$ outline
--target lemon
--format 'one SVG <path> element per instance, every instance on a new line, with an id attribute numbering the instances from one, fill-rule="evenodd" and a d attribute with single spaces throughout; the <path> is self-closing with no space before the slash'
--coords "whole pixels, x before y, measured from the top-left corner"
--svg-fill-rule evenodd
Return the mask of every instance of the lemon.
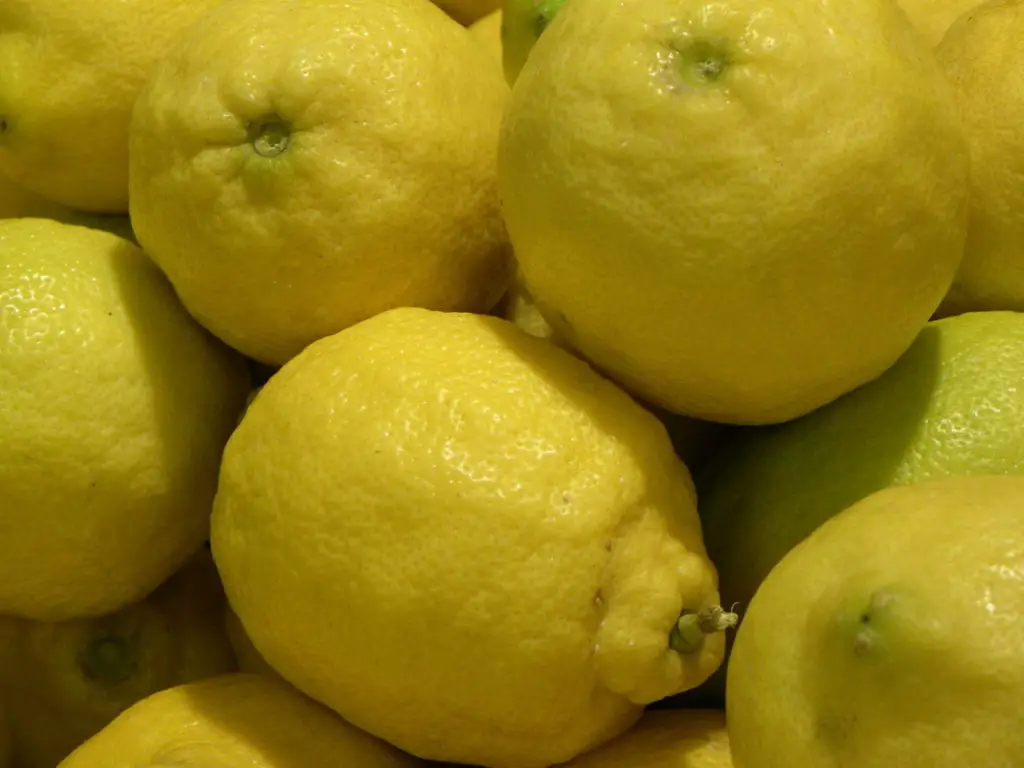
<path id="1" fill-rule="evenodd" d="M 981 0 L 899 0 L 899 4 L 910 20 L 930 46 L 934 47 L 938 45 L 949 28 L 960 16 L 978 5 Z"/>
<path id="2" fill-rule="evenodd" d="M 469 26 L 500 8 L 502 0 L 434 0 L 435 4 L 441 8 L 450 16 L 461 24 Z"/>
<path id="3" fill-rule="evenodd" d="M 133 104 L 149 73 L 186 29 L 220 0 L 5 0 L 0 11 L 0 150 L 0 170 L 32 191 L 69 207 L 95 211 L 122 212 L 128 211 L 128 134 Z"/>
<path id="4" fill-rule="evenodd" d="M 479 19 L 468 27 L 469 32 L 478 42 L 482 44 L 496 62 L 502 63 L 501 28 L 502 10 L 498 8 Z"/>
<path id="5" fill-rule="evenodd" d="M 970 214 L 965 255 L 959 272 L 941 311 L 946 314 L 980 310 L 1024 310 L 1024 134 L 1018 129 L 1024 119 L 1024 52 L 1020 45 L 1024 29 L 1024 2 L 1003 0 L 983 4 L 959 18 L 936 51 L 962 108 L 970 146 L 972 172 Z"/>
<path id="6" fill-rule="evenodd" d="M 949 86 L 930 52 L 895 4 L 885 0 L 839 3 L 732 0 L 711 5 L 695 0 L 590 0 L 565 4 L 534 47 L 512 91 L 500 149 L 500 180 L 508 230 L 528 288 L 554 328 L 600 368 L 641 397 L 670 410 L 714 421 L 767 424 L 800 416 L 882 373 L 909 345 L 945 295 L 961 257 L 966 233 L 968 161 L 966 141 Z"/>
<path id="7" fill-rule="evenodd" d="M 206 548 L 145 600 L 106 616 L 52 623 L 10 618 L 14 632 L 9 647 L 0 653 L 0 696 L 6 698 L 14 740 L 14 753 L 18 768 L 51 768 L 131 705 L 159 690 L 237 669 L 235 658 L 222 623 L 225 602 L 213 562 Z"/>
<path id="8" fill-rule="evenodd" d="M 508 280 L 508 251 L 497 191 L 497 137 L 508 90 L 487 52 L 460 26 L 424 0 L 334 0 L 297 4 L 266 0 L 227 3 L 209 14 L 161 65 L 138 101 L 132 127 L 131 217 L 141 243 L 168 275 L 188 308 L 211 331 L 252 358 L 278 366 L 313 341 L 396 305 L 420 305 L 442 310 L 487 311 L 500 297 Z"/>
<path id="9" fill-rule="evenodd" d="M 0 612 L 49 621 L 109 613 L 146 596 L 200 547 L 207 533 L 220 455 L 248 392 L 248 379 L 243 361 L 204 332 L 180 306 L 169 284 L 136 246 L 110 233 L 41 219 L 0 220 L 0 416 L 4 437 L 0 444 L 0 540 Z"/>
<path id="10" fill-rule="evenodd" d="M 732 768 L 732 763 L 724 710 L 654 710 L 646 712 L 637 724 L 625 734 L 604 746 L 566 763 L 565 768 L 683 768 Z"/>
<path id="11" fill-rule="evenodd" d="M 718 607 L 715 570 L 704 554 L 690 477 L 658 420 L 578 359 L 496 317 L 407 309 L 394 309 L 316 343 L 282 368 L 258 394 L 226 448 L 212 524 L 212 547 L 231 604 L 256 648 L 282 676 L 356 725 L 420 757 L 504 768 L 532 768 L 564 761 L 630 727 L 646 703 L 701 683 L 721 662 L 727 617 Z"/>
<path id="12" fill-rule="evenodd" d="M 45 217 L 60 209 L 58 205 L 42 198 L 11 180 L 0 171 L 0 219 L 39 216 Z"/>
<path id="13" fill-rule="evenodd" d="M 1024 314 L 1005 312 L 970 313 L 930 323 L 900 361 L 877 380 L 802 419 L 787 424 L 735 433 L 699 477 L 700 509 L 707 548 L 720 573 L 722 600 L 745 607 L 762 581 L 787 552 L 829 518 L 879 489 L 946 475 L 1020 474 L 1024 468 L 1024 347 Z M 720 692 L 724 682 L 720 672 L 715 682 Z"/>
<path id="14" fill-rule="evenodd" d="M 832 768 L 839 766 L 922 768 L 960 768 L 964 766 L 1012 766 L 1024 763 L 1019 695 L 1024 685 L 1024 580 L 1023 477 L 980 476 L 944 478 L 877 492 L 830 520 L 785 557 L 760 587 L 739 630 L 728 678 L 727 713 L 735 764 L 744 768 Z"/>
<path id="15" fill-rule="evenodd" d="M 134 705 L 60 764 L 60 768 L 204 768 L 215 765 L 219 768 L 310 768 L 314 766 L 350 766 L 354 768 L 413 768 L 421 763 L 345 723 L 334 714 L 290 688 L 253 674 L 238 673 L 210 678 L 159 692 Z"/>

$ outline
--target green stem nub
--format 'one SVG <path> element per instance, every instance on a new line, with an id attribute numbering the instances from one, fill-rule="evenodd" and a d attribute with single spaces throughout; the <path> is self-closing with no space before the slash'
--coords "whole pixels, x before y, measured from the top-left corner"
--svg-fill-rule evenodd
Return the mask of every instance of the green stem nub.
<path id="1" fill-rule="evenodd" d="M 290 142 L 290 127 L 281 120 L 268 120 L 254 123 L 250 126 L 249 133 L 250 140 L 256 153 L 262 157 L 272 158 L 282 154 L 287 150 Z"/>
<path id="2" fill-rule="evenodd" d="M 536 14 L 534 22 L 534 34 L 536 39 L 539 39 L 548 26 L 561 9 L 564 4 L 565 0 L 542 0 L 536 6 Z"/>
<path id="3" fill-rule="evenodd" d="M 725 610 L 719 606 L 711 606 L 698 612 L 687 610 L 683 611 L 669 637 L 669 645 L 676 652 L 682 654 L 689 654 L 698 652 L 703 647 L 706 636 L 727 630 L 738 623 L 738 615 Z"/>
<path id="4" fill-rule="evenodd" d="M 106 633 L 102 633 L 93 638 L 84 649 L 80 658 L 80 665 L 85 675 L 91 679 L 112 684 L 124 682 L 136 671 L 139 661 L 135 643 L 121 635 Z"/>

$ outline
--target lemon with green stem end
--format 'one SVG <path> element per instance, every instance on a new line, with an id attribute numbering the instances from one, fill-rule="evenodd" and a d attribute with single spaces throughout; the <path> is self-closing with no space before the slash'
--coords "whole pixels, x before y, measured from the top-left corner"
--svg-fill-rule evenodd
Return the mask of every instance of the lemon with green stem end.
<path id="1" fill-rule="evenodd" d="M 586 363 L 498 318 L 406 308 L 389 311 L 313 344 L 277 372 L 256 396 L 225 451 L 212 525 L 212 548 L 230 600 L 256 648 L 281 676 L 358 726 L 422 758 L 508 768 L 538 768 L 562 762 L 617 735 L 633 724 L 646 704 L 702 683 L 720 664 L 730 618 L 719 607 L 715 570 L 704 551 L 691 479 L 661 422 Z"/>
<path id="2" fill-rule="evenodd" d="M 1019 577 L 1024 567 L 1024 478 L 990 475 L 947 477 L 878 491 L 833 517 L 785 556 L 759 588 L 738 630 L 728 676 L 726 706 L 735 765 L 745 768 L 832 768 L 836 766 L 899 766 L 903 768 L 960 768 L 964 766 L 1012 766 L 1024 763 L 1019 693 L 1024 683 L 1024 612 L 1024 581 Z"/>
<path id="3" fill-rule="evenodd" d="M 314 341 L 395 306 L 422 306 L 445 311 L 489 312 L 504 292 L 511 266 L 497 188 L 497 136 L 508 92 L 499 69 L 467 30 L 424 0 L 332 0 L 298 4 L 267 0 L 223 3 L 200 20 L 158 66 L 137 100 L 131 127 L 130 179 L 132 224 L 141 244 L 169 278 L 185 306 L 211 332 L 252 359 L 279 366 Z"/>
<path id="4" fill-rule="evenodd" d="M 733 0 L 709 5 L 698 0 L 589 0 L 567 3 L 539 38 L 513 87 L 501 134 L 499 175 L 505 219 L 525 284 L 556 332 L 598 368 L 638 397 L 674 412 L 711 421 L 746 424 L 781 423 L 816 409 L 884 373 L 913 341 L 945 296 L 962 257 L 967 230 L 969 159 L 964 128 L 951 89 L 931 51 L 892 0 L 839 3 Z"/>
<path id="5" fill-rule="evenodd" d="M 15 761 L 19 768 L 52 768 L 84 741 L 93 736 L 129 706 L 159 690 L 237 669 L 235 657 L 221 621 L 226 602 L 210 554 L 204 548 L 182 569 L 147 598 L 118 612 L 94 618 L 52 622 L 7 618 L 9 634 L 0 656 L 0 696 L 9 711 Z"/>

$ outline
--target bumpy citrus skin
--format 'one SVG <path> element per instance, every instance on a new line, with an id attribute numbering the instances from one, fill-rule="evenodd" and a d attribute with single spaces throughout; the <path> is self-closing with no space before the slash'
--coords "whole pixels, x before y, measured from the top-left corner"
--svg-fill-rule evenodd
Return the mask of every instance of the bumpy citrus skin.
<path id="1" fill-rule="evenodd" d="M 144 600 L 110 615 L 62 622 L 43 622 L 7 617 L 11 639 L 0 651 L 0 697 L 7 704 L 14 741 L 15 760 L 19 768 L 51 768 L 134 703 L 163 689 L 238 669 L 222 620 L 226 604 L 210 554 L 204 547 L 186 566 Z"/>
<path id="2" fill-rule="evenodd" d="M 308 766 L 357 766 L 361 768 L 416 768 L 420 762 L 356 729 L 290 687 L 255 674 L 239 673 L 214 677 L 161 691 L 134 705 L 60 764 L 59 768 L 131 768 L 167 766 L 197 768 L 214 765 L 220 768 L 304 768 Z"/>
<path id="3" fill-rule="evenodd" d="M 206 333 L 183 309 L 164 277 L 135 245 L 110 233 L 40 219 L 0 220 L 0 413 L 5 437 L 0 442 L 0 538 L 0 611 L 48 621 L 108 613 L 146 596 L 199 548 L 206 536 L 221 452 L 250 389 L 243 360 Z"/>
<path id="4" fill-rule="evenodd" d="M 153 67 L 187 28 L 220 0 L 4 0 L 0 15 L 0 125 L 0 170 L 40 195 L 72 208 L 103 212 L 128 212 L 128 133 L 133 104 Z"/>
<path id="5" fill-rule="evenodd" d="M 1024 2 L 999 0 L 980 4 L 953 24 L 936 52 L 956 96 L 966 125 L 971 154 L 971 199 L 967 242 L 963 263 L 940 311 L 945 314 L 984 310 L 1024 310 L 1024 136 L 1020 130 L 1024 113 Z"/>
<path id="6" fill-rule="evenodd" d="M 968 162 L 965 135 L 948 85 L 924 42 L 891 0 L 840 3 L 740 0 L 724 5 L 662 0 L 591 0 L 565 5 L 537 42 L 516 82 L 502 133 L 500 177 L 506 222 L 527 286 L 552 326 L 607 373 L 644 398 L 677 412 L 712 420 L 748 423 L 778 422 L 802 415 L 882 373 L 904 351 L 939 304 L 961 259 L 966 230 Z"/>
<path id="7" fill-rule="evenodd" d="M 677 654 L 668 641 L 682 610 L 698 611 L 717 604 L 716 575 L 704 552 L 689 473 L 675 455 L 662 424 L 583 362 L 499 318 L 398 308 L 316 343 L 279 371 L 258 394 L 226 450 L 212 524 L 212 547 L 231 603 L 256 647 L 278 673 L 355 724 L 421 757 L 505 768 L 537 768 L 559 763 L 616 735 L 634 722 L 644 704 L 700 683 L 719 665 L 725 641 L 713 634 L 693 653 Z"/>
<path id="8" fill-rule="evenodd" d="M 646 712 L 637 724 L 626 733 L 605 745 L 565 764 L 565 768 L 622 768 L 627 765 L 633 768 L 733 768 L 724 710 L 653 710 Z"/>
<path id="9" fill-rule="evenodd" d="M 227 4 L 208 15 L 159 68 L 137 103 L 132 127 L 131 214 L 139 240 L 172 281 L 186 306 L 210 331 L 255 359 L 278 366 L 314 341 L 391 307 L 413 305 L 442 310 L 487 311 L 500 298 L 508 278 L 507 242 L 497 194 L 497 134 L 508 91 L 486 50 L 435 6 L 420 0 L 337 0 L 299 4 L 256 0 Z"/>
<path id="10" fill-rule="evenodd" d="M 903 768 L 962 768 L 966 766 L 1016 766 L 1024 763 L 1019 692 L 1024 684 L 1024 528 L 1020 525 L 1024 499 L 1024 477 L 951 477 L 880 491 L 833 518 L 787 555 L 759 589 L 738 631 L 729 674 L 726 702 L 731 744 L 736 768 L 833 768 L 837 766 L 899 766 Z"/>

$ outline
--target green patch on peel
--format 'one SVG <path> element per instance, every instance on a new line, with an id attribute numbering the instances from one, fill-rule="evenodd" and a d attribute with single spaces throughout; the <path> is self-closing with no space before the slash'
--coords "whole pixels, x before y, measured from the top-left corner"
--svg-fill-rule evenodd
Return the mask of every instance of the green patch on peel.
<path id="1" fill-rule="evenodd" d="M 670 41 L 669 46 L 676 55 L 675 62 L 680 75 L 686 84 L 695 87 L 707 87 L 719 81 L 732 62 L 723 44 L 703 39 L 685 39 Z"/>
<path id="2" fill-rule="evenodd" d="M 101 633 L 91 639 L 80 655 L 79 662 L 83 673 L 90 679 L 109 684 L 119 684 L 131 677 L 138 667 L 139 657 L 136 644 L 130 639 L 116 633 Z"/>
<path id="3" fill-rule="evenodd" d="M 275 116 L 253 122 L 248 127 L 248 140 L 256 154 L 265 158 L 277 157 L 287 151 L 291 141 L 291 128 L 286 122 Z"/>

